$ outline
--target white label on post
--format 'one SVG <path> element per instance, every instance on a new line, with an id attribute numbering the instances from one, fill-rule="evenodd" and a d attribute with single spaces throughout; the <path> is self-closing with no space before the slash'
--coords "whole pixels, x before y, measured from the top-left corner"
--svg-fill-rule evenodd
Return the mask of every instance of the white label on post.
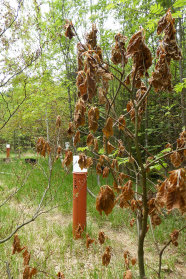
<path id="1" fill-rule="evenodd" d="M 68 150 L 70 146 L 70 143 L 69 142 L 65 142 L 65 149 Z"/>
<path id="2" fill-rule="evenodd" d="M 10 144 L 6 144 L 6 148 L 10 148 Z"/>
<path id="3" fill-rule="evenodd" d="M 87 173 L 87 169 L 83 168 L 84 169 L 81 169 L 78 163 L 79 158 L 78 154 L 77 156 L 73 156 L 73 173 Z"/>

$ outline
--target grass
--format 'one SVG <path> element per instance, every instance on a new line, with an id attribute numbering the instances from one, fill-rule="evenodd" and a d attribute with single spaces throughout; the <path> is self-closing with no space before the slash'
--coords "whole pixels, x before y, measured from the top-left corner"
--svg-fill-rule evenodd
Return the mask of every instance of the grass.
<path id="1" fill-rule="evenodd" d="M 37 267 L 39 273 L 37 278 L 56 278 L 55 274 L 60 271 L 64 272 L 66 278 L 99 278 L 108 279 L 123 278 L 124 269 L 123 252 L 127 248 L 132 254 L 136 254 L 136 226 L 130 228 L 130 220 L 134 217 L 133 213 L 126 209 L 122 210 L 117 205 L 109 216 L 99 215 L 95 208 L 95 201 L 89 194 L 87 197 L 87 231 L 92 238 L 97 238 L 99 230 L 104 230 L 109 237 L 103 247 L 98 244 L 94 244 L 87 250 L 85 243 L 85 238 L 75 241 L 72 236 L 72 194 L 73 184 L 71 170 L 67 173 L 62 169 L 60 161 L 55 161 L 53 169 L 51 183 L 51 190 L 44 201 L 44 209 L 59 206 L 51 212 L 46 215 L 42 215 L 34 222 L 24 227 L 18 232 L 22 245 L 26 245 L 31 253 L 31 266 Z M 21 187 L 17 194 L 7 204 L 0 208 L 0 225 L 1 223 L 0 236 L 1 239 L 8 235 L 16 225 L 18 221 L 22 222 L 23 218 L 27 218 L 32 215 L 39 203 L 44 190 L 47 186 L 48 164 L 46 159 L 38 158 L 38 164 L 33 166 L 25 162 L 25 155 L 22 159 L 12 160 L 8 163 L 0 162 L 0 170 L 1 174 L 0 183 L 0 203 L 18 188 Z M 23 270 L 22 259 L 20 254 L 12 255 L 12 239 L 0 246 L 0 278 L 6 278 L 6 271 L 5 260 L 10 263 L 11 274 L 16 278 L 20 278 Z M 155 238 L 159 241 L 161 248 L 169 238 L 169 235 L 174 229 L 183 227 L 184 220 L 176 211 L 162 219 L 162 224 L 154 229 Z M 176 248 L 171 245 L 163 258 L 163 265 L 167 265 L 169 269 L 174 270 L 178 259 L 183 259 L 184 253 L 184 234 L 182 233 L 179 238 L 179 246 Z M 158 257 L 154 258 L 154 247 L 151 230 L 148 231 L 146 240 L 145 249 L 148 254 L 148 264 L 157 269 L 157 261 Z M 93 171 L 89 171 L 87 184 L 90 190 L 96 195 L 99 191 L 99 187 L 97 184 L 97 177 Z M 101 257 L 106 246 L 112 246 L 112 259 L 110 264 L 107 268 L 102 266 Z M 150 278 L 158 278 L 152 269 L 147 268 L 147 276 Z M 101 185 L 108 184 L 112 184 L 112 178 L 101 179 Z M 137 273 L 137 266 L 131 267 L 135 278 L 138 278 Z M 182 279 L 179 277 L 170 277 L 164 272 L 161 278 L 175 278 Z"/>

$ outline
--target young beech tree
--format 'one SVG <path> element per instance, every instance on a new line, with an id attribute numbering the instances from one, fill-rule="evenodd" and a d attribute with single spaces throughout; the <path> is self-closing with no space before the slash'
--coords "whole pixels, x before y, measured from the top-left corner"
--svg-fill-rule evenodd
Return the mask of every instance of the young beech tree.
<path id="1" fill-rule="evenodd" d="M 74 137 L 74 147 L 80 140 L 82 131 L 81 127 L 86 124 L 86 115 L 88 115 L 88 126 L 87 145 L 93 156 L 89 157 L 84 153 L 80 153 L 79 164 L 81 168 L 89 168 L 95 161 L 97 174 L 107 177 L 110 172 L 113 177 L 113 185 L 106 185 L 102 186 L 96 200 L 96 208 L 101 215 L 103 210 L 107 216 L 117 203 L 122 208 L 127 208 L 135 212 L 138 235 L 138 262 L 140 278 L 145 278 L 144 254 L 144 242 L 148 229 L 148 217 L 154 227 L 161 224 L 161 210 L 166 207 L 168 213 L 176 207 L 183 214 L 186 210 L 185 170 L 181 166 L 184 160 L 186 140 L 186 131 L 182 132 L 178 138 L 176 150 L 173 150 L 172 144 L 168 144 L 162 156 L 153 156 L 140 142 L 139 133 L 150 93 L 159 91 L 172 92 L 171 77 L 171 60 L 180 60 L 182 55 L 176 41 L 176 31 L 170 8 L 165 15 L 158 21 L 157 33 L 164 35 L 158 46 L 156 56 L 156 64 L 149 78 L 148 70 L 153 62 L 151 52 L 145 42 L 145 31 L 142 27 L 130 39 L 127 47 L 125 46 L 127 39 L 122 33 L 115 35 L 115 44 L 112 48 L 110 64 L 104 61 L 101 48 L 97 43 L 97 29 L 93 23 L 91 32 L 86 35 L 86 42 L 82 44 L 71 21 L 67 21 L 65 27 L 65 34 L 70 39 L 77 35 L 78 41 L 77 47 L 78 55 L 78 71 L 76 82 L 79 97 L 75 106 L 74 121 L 69 124 L 68 134 Z M 151 167 L 158 163 L 162 164 L 164 158 L 169 158 L 175 168 L 164 181 L 160 181 L 153 189 L 148 179 L 148 173 Z M 126 114 L 117 116 L 114 108 L 118 93 L 122 87 L 131 95 L 128 101 Z M 161 258 L 164 250 L 171 242 L 176 245 L 180 230 L 175 230 L 171 235 L 169 243 L 159 253 L 159 278 L 161 270 Z M 111 97 L 109 93 L 109 85 L 114 79 L 118 81 L 118 88 Z M 70 149 L 67 153 L 63 163 L 67 166 L 72 162 L 72 153 Z M 122 171 L 120 163 L 125 163 L 127 160 L 131 171 L 128 175 Z M 126 76 L 126 65 L 129 59 L 133 59 L 130 71 Z M 131 278 L 132 272 L 128 271 L 124 274 L 124 278 Z M 133 124 L 133 128 L 126 127 L 130 120 Z M 124 144 L 122 133 L 126 135 Z M 99 148 L 104 152 L 100 155 Z M 144 154 L 149 156 L 146 160 Z M 100 141 L 100 130 L 102 134 Z M 100 128 L 103 123 L 104 127 Z"/>

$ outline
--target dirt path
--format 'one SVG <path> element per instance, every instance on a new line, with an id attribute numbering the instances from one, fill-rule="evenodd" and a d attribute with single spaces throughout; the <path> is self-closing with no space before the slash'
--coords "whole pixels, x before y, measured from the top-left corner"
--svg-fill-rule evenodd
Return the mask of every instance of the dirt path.
<path id="1" fill-rule="evenodd" d="M 104 274 L 102 278 L 107 278 L 104 272 L 101 261 L 104 248 L 99 245 L 93 244 L 87 251 L 85 240 L 73 241 L 70 226 L 72 226 L 72 216 L 62 214 L 57 208 L 51 212 L 41 215 L 35 222 L 28 225 L 18 232 L 22 237 L 27 238 L 27 242 L 26 244 L 32 252 L 33 257 L 38 263 L 39 268 L 41 271 L 44 261 L 47 266 L 47 272 L 53 269 L 57 272 L 65 270 L 65 272 L 71 276 L 66 278 L 86 278 L 95 278 L 88 275 L 91 271 L 94 272 L 95 268 Z M 115 269 L 118 263 L 118 259 L 123 260 L 123 252 L 127 250 L 129 251 L 132 257 L 137 257 L 137 241 L 131 233 L 128 228 L 124 227 L 117 229 L 113 229 L 110 222 L 105 222 L 100 230 L 104 231 L 108 238 L 109 244 L 112 248 L 112 259 L 110 265 L 111 269 Z M 182 279 L 186 278 L 186 269 L 184 266 L 184 262 L 178 258 L 173 272 L 173 267 L 163 265 L 162 268 L 167 274 L 167 278 Z M 24 218 L 36 210 L 36 209 L 25 204 L 17 203 L 11 200 L 9 206 L 24 216 Z M 158 258 L 155 252 L 146 251 L 145 262 L 150 266 L 157 269 L 157 262 Z M 93 220 L 88 214 L 87 219 L 88 226 L 90 223 L 92 227 L 92 231 L 98 235 L 99 229 L 95 219 Z M 174 248 L 169 247 L 164 254 L 165 259 L 174 253 Z M 148 279 L 152 279 L 157 277 L 150 277 Z M 18 276 L 21 279 L 22 275 Z"/>

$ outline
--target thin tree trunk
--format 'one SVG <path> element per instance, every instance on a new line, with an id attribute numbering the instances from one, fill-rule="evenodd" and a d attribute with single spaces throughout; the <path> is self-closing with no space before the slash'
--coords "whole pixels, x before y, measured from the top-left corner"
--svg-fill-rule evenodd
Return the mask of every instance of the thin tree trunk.
<path id="1" fill-rule="evenodd" d="M 186 118 L 185 107 L 185 103 L 186 89 L 184 88 L 183 87 L 181 94 L 181 105 L 182 121 L 182 126 L 186 128 Z M 179 31 L 180 45 L 181 49 L 183 44 L 183 39 L 184 35 L 182 25 L 181 18 L 179 18 Z M 183 80 L 183 67 L 184 61 L 180 60 L 179 61 L 179 67 L 180 81 L 182 84 Z"/>

